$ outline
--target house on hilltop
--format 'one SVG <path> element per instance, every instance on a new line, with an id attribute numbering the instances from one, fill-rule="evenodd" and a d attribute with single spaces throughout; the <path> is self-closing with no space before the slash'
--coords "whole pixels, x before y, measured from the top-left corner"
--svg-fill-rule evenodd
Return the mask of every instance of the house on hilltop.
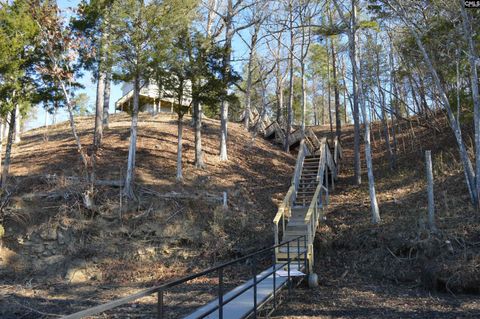
<path id="1" fill-rule="evenodd" d="M 167 90 L 157 84 L 153 79 L 147 82 L 141 83 L 140 87 L 139 102 L 139 112 L 148 112 L 152 114 L 163 113 L 173 113 L 177 104 L 178 106 L 178 99 L 171 90 Z M 122 96 L 115 104 L 115 109 L 123 112 L 131 113 L 133 105 L 133 83 L 124 83 L 122 86 Z M 185 90 L 186 94 L 182 99 L 182 106 L 191 106 L 191 95 L 188 93 L 191 92 L 191 83 L 187 81 Z"/>

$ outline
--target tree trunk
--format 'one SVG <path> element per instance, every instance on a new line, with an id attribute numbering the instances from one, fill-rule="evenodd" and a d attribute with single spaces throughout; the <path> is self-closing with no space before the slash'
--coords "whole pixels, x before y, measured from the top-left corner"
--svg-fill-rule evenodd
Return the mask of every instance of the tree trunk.
<path id="1" fill-rule="evenodd" d="M 251 98 L 252 78 L 252 74 L 253 52 L 253 48 L 250 52 L 248 66 L 247 71 L 247 75 L 246 96 L 246 102 L 244 114 L 244 127 L 248 132 L 250 125 L 251 103 Z"/>
<path id="2" fill-rule="evenodd" d="M 462 16 L 464 33 L 467 43 L 468 41 L 469 54 L 470 72 L 472 91 L 472 95 L 474 106 L 474 125 L 476 165 L 476 191 L 477 205 L 480 198 L 480 98 L 478 84 L 478 75 L 476 63 L 478 58 L 475 52 L 475 45 L 473 41 L 473 34 L 470 20 L 464 7 L 463 1 L 460 1 L 461 12 Z"/>
<path id="3" fill-rule="evenodd" d="M 21 135 L 21 123 L 20 121 L 21 119 L 19 107 L 17 106 L 15 109 L 15 127 L 14 138 L 14 142 L 15 144 L 20 142 L 21 140 L 20 133 Z"/>
<path id="4" fill-rule="evenodd" d="M 391 128 L 392 126 L 393 149 L 393 157 L 396 165 L 397 159 L 397 149 L 396 126 L 396 114 L 398 114 L 397 103 L 393 103 L 393 99 L 396 94 L 396 89 L 394 73 L 393 47 L 391 47 L 390 50 L 389 60 L 390 60 L 390 102 L 390 115 L 392 123 Z"/>
<path id="5" fill-rule="evenodd" d="M 302 29 L 301 54 L 300 64 L 301 70 L 301 83 L 302 103 L 301 101 L 302 108 L 301 117 L 302 115 L 301 122 L 301 127 L 302 137 L 305 136 L 306 119 L 307 97 L 307 93 L 305 69 L 305 59 L 308 52 L 308 46 L 306 43 L 305 33 L 305 29 L 303 26 Z M 303 25 L 303 16 L 300 12 L 300 20 Z"/>
<path id="6" fill-rule="evenodd" d="M 372 217 L 372 222 L 377 225 L 381 220 L 377 201 L 376 194 L 373 170 L 373 164 L 371 155 L 370 132 L 370 126 L 367 111 L 366 113 L 365 98 L 363 88 L 362 78 L 359 74 L 358 65 L 356 60 L 356 56 L 351 54 L 350 57 L 353 58 L 351 62 L 354 75 L 358 82 L 358 88 L 363 119 L 365 127 L 365 153 L 369 185 L 369 189 Z M 334 0 L 334 4 L 344 23 L 348 23 L 338 5 L 337 0 Z M 347 32 L 350 44 L 355 41 L 354 32 L 351 31 Z M 353 22 L 355 18 L 353 13 Z M 353 8 L 353 12 L 355 12 L 355 8 Z M 353 6 L 355 7 L 354 1 Z"/>
<path id="7" fill-rule="evenodd" d="M 103 124 L 104 128 L 108 128 L 109 126 L 109 107 L 110 103 L 111 85 L 111 73 L 107 73 L 105 80 L 104 98 L 103 117 Z"/>
<path id="8" fill-rule="evenodd" d="M 276 60 L 276 85 L 277 105 L 276 120 L 281 126 L 283 122 L 283 78 L 281 70 L 281 64 L 280 53 L 281 55 L 280 49 L 282 44 L 281 42 L 280 35 L 277 42 L 278 46 Z"/>
<path id="9" fill-rule="evenodd" d="M 228 106 L 229 106 L 227 101 L 223 101 L 221 104 L 221 134 L 220 155 L 220 161 L 224 161 L 228 160 L 227 149 L 227 134 L 228 126 L 227 128 L 228 122 Z"/>
<path id="10" fill-rule="evenodd" d="M 88 177 L 88 160 L 87 155 L 84 150 L 77 132 L 75 124 L 72 106 L 72 102 L 70 98 L 70 95 L 64 83 L 60 82 L 61 87 L 66 101 L 69 118 L 70 127 L 77 146 L 77 150 L 81 157 L 82 162 L 87 175 Z M 56 113 L 56 109 L 55 107 L 55 111 Z"/>
<path id="11" fill-rule="evenodd" d="M 361 171 L 360 148 L 360 121 L 359 117 L 358 94 L 356 80 L 356 74 L 352 71 L 352 82 L 353 104 L 354 135 L 354 175 L 356 185 L 361 185 Z M 349 41 L 349 50 L 350 60 L 354 62 L 356 55 L 356 47 L 355 43 L 356 33 L 356 22 L 355 18 L 356 6 L 355 1 L 357 0 L 352 0 L 352 7 L 351 28 L 351 32 L 353 37 L 353 41 Z"/>
<path id="12" fill-rule="evenodd" d="M 103 135 L 103 124 L 104 102 L 105 92 L 106 72 L 101 69 L 101 63 L 99 63 L 99 69 L 97 82 L 96 97 L 96 109 L 95 120 L 94 137 L 93 146 L 94 144 L 94 149 L 100 147 Z"/>
<path id="13" fill-rule="evenodd" d="M 252 137 L 252 140 L 254 140 L 258 134 L 262 125 L 262 124 L 266 119 L 267 113 L 266 115 L 268 101 L 267 103 L 267 89 L 264 78 L 261 79 L 262 89 L 262 109 L 257 121 L 255 125 Z"/>
<path id="14" fill-rule="evenodd" d="M 137 131 L 138 122 L 139 100 L 140 82 L 138 74 L 135 76 L 134 83 L 133 104 L 132 119 L 130 135 L 130 141 L 128 158 L 126 179 L 125 182 L 125 186 L 123 191 L 126 197 L 130 199 L 133 199 L 135 195 L 133 189 L 134 180 L 135 162 L 136 153 Z"/>
<path id="15" fill-rule="evenodd" d="M 233 33 L 232 27 L 233 11 L 233 7 L 232 0 L 228 0 L 227 7 L 227 14 L 225 18 L 225 51 L 223 59 L 223 71 L 224 81 L 226 81 L 230 74 L 231 68 L 231 53 Z M 228 125 L 228 101 L 224 100 L 221 104 L 221 126 L 220 149 L 220 161 L 227 161 L 228 159 L 227 151 Z M 225 82 L 225 88 L 227 94 L 229 90 L 229 83 Z"/>
<path id="16" fill-rule="evenodd" d="M 2 190 L 6 189 L 10 163 L 11 159 L 11 151 L 13 143 L 15 131 L 15 128 L 16 116 L 15 116 L 18 106 L 14 106 L 16 107 L 10 112 L 10 120 L 8 134 L 7 143 L 6 147 L 4 163 L 2 173 Z"/>
<path id="17" fill-rule="evenodd" d="M 434 200 L 433 177 L 432 167 L 431 152 L 432 151 L 429 150 L 425 151 L 426 164 L 427 182 L 427 186 L 428 192 L 427 190 L 428 198 L 428 222 L 430 231 L 435 232 L 436 232 L 435 217 L 434 218 L 435 207 Z"/>
<path id="18" fill-rule="evenodd" d="M 293 93 L 294 81 L 294 76 L 293 53 L 295 44 L 294 40 L 293 19 L 293 13 L 292 0 L 289 0 L 288 6 L 289 8 L 289 27 L 290 37 L 289 60 L 289 96 L 287 114 L 287 121 L 285 137 L 285 141 L 284 150 L 289 153 L 290 144 L 289 146 L 290 140 L 290 133 L 292 124 L 293 114 L 293 103 L 294 97 Z"/>
<path id="19" fill-rule="evenodd" d="M 302 136 L 306 135 L 305 134 L 306 120 L 306 114 L 307 98 L 307 94 L 305 70 L 305 64 L 302 60 L 301 63 L 301 80 L 302 100 L 302 121 L 301 126 Z"/>
<path id="20" fill-rule="evenodd" d="M 9 128 L 9 125 L 8 124 L 10 120 L 9 119 L 9 115 L 10 113 L 6 115 L 5 122 L 2 127 L 2 138 L 5 138 L 7 136 Z"/>
<path id="21" fill-rule="evenodd" d="M 283 121 L 283 103 L 284 105 L 283 96 L 283 88 L 282 81 L 280 80 L 278 85 L 277 94 L 277 114 L 276 118 L 278 123 L 281 125 L 282 125 Z"/>
<path id="22" fill-rule="evenodd" d="M 176 179 L 177 181 L 181 181 L 183 180 L 182 167 L 182 151 L 183 147 L 182 143 L 183 143 L 182 139 L 183 135 L 183 116 L 179 116 L 178 119 L 178 127 L 177 156 L 177 170 Z"/>
<path id="23" fill-rule="evenodd" d="M 249 124 L 250 119 L 251 109 L 251 97 L 252 81 L 253 65 L 253 61 L 255 54 L 255 49 L 257 42 L 257 37 L 260 27 L 260 23 L 255 23 L 254 32 L 251 38 L 250 47 L 249 58 L 247 70 L 247 77 L 246 98 L 246 102 L 244 122 L 244 128 L 248 131 L 250 127 L 250 122 Z"/>
<path id="24" fill-rule="evenodd" d="M 330 127 L 330 135 L 333 136 L 333 122 L 331 106 L 331 87 L 330 68 L 330 56 L 328 52 L 328 44 L 327 46 L 327 86 L 328 106 L 328 115 Z"/>
<path id="25" fill-rule="evenodd" d="M 348 92 L 348 89 L 346 84 L 345 75 L 345 63 L 342 63 L 342 81 L 344 89 L 343 91 L 344 97 L 344 101 L 345 107 L 344 105 L 345 119 L 345 123 L 347 123 L 347 100 L 350 107 L 351 112 L 353 118 L 354 110 L 353 104 L 351 96 Z"/>
<path id="26" fill-rule="evenodd" d="M 376 76 L 377 84 L 379 95 L 379 100 L 381 107 L 381 119 L 383 128 L 383 132 L 385 143 L 386 148 L 389 160 L 389 165 L 391 170 L 394 170 L 396 166 L 396 160 L 394 156 L 390 142 L 390 133 L 388 123 L 388 119 L 386 111 L 386 105 L 385 94 L 381 85 L 380 76 L 380 58 L 377 50 L 377 55 Z"/>
<path id="27" fill-rule="evenodd" d="M 331 46 L 332 60 L 333 80 L 334 84 L 334 93 L 335 105 L 336 127 L 336 135 L 339 141 L 341 138 L 341 122 L 340 105 L 340 101 L 338 85 L 337 77 L 336 62 L 336 54 L 334 44 L 332 39 L 330 42 Z"/>
<path id="28" fill-rule="evenodd" d="M 56 125 L 57 114 L 58 110 L 57 102 L 54 103 L 54 108 L 52 118 L 52 124 L 55 125 Z"/>
<path id="29" fill-rule="evenodd" d="M 202 169 L 205 167 L 203 159 L 202 142 L 201 140 L 202 114 L 201 106 L 197 99 L 194 99 L 193 103 L 194 115 L 195 138 L 195 167 L 198 168 Z"/>

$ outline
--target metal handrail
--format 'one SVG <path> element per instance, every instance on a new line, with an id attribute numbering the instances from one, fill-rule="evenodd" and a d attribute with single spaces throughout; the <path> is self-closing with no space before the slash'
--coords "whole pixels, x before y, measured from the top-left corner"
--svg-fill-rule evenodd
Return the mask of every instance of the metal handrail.
<path id="1" fill-rule="evenodd" d="M 149 288 L 128 296 L 103 304 L 90 308 L 66 316 L 60 317 L 63 319 L 78 319 L 98 314 L 110 310 L 138 299 L 144 297 L 157 293 L 158 295 L 157 306 L 158 308 L 157 317 L 162 319 L 164 314 L 163 307 L 163 293 L 166 289 L 171 288 L 192 280 L 218 271 L 221 276 L 223 273 L 223 269 L 234 264 L 253 258 L 257 256 L 284 246 L 290 247 L 290 243 L 297 241 L 299 243 L 301 238 L 305 238 L 305 235 L 303 235 L 283 243 L 274 245 L 260 250 L 229 262 L 224 263 L 210 268 L 195 274 L 189 275 L 176 280 L 171 281 L 159 286 Z M 223 284 L 223 277 L 219 280 L 219 284 Z M 297 253 L 297 259 L 301 256 L 299 250 Z M 288 266 L 290 266 L 291 261 L 289 257 Z M 274 264 L 274 272 L 277 270 Z M 303 243 L 307 243 L 305 239 Z M 226 304 L 225 300 L 222 304 Z M 223 289 L 219 289 L 220 292 Z"/>
<path id="2" fill-rule="evenodd" d="M 222 307 L 231 301 L 251 288 L 256 286 L 271 275 L 275 276 L 278 267 L 280 269 L 286 266 L 288 267 L 288 281 L 290 281 L 290 265 L 292 261 L 292 256 L 290 256 L 290 242 L 295 241 L 297 242 L 297 246 L 299 246 L 300 240 L 302 237 L 304 240 L 304 248 L 306 248 L 306 237 L 307 236 L 303 235 L 284 243 L 280 246 L 287 244 L 289 257 L 287 262 L 280 265 L 274 264 L 272 272 L 268 272 L 266 275 L 259 279 L 256 278 L 256 268 L 255 263 L 252 263 L 253 271 L 252 271 L 254 278 L 254 283 L 243 288 L 227 299 L 220 302 L 214 307 L 205 313 L 199 318 L 203 318 L 218 310 L 222 309 Z M 298 248 L 296 256 L 297 260 L 300 260 L 300 256 L 304 254 L 304 261 L 307 262 L 307 248 L 302 254 Z M 254 302 L 254 307 L 257 307 L 256 302 Z M 220 313 L 220 317 L 222 317 L 224 313 Z M 254 292 L 254 297 L 256 297 L 256 292 Z M 273 291 L 276 287 L 274 284 Z"/>

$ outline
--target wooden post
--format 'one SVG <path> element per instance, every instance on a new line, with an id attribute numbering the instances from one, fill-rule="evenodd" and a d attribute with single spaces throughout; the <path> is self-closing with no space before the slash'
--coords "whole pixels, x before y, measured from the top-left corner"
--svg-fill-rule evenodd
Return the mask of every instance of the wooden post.
<path id="1" fill-rule="evenodd" d="M 432 165 L 431 154 L 431 150 L 426 150 L 425 153 L 426 166 L 427 180 L 428 205 L 428 223 L 430 230 L 431 231 L 435 232 L 436 230 L 434 214 L 435 207 L 434 206 L 434 199 L 433 180 Z"/>

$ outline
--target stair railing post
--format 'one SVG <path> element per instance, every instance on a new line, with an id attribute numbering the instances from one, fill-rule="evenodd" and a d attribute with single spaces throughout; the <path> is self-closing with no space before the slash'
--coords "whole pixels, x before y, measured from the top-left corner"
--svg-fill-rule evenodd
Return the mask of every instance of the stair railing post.
<path id="1" fill-rule="evenodd" d="M 224 281 L 223 272 L 223 268 L 219 268 L 218 273 L 218 283 L 219 281 L 218 289 L 218 293 L 219 315 L 219 319 L 223 319 L 223 289 Z"/>
<path id="2" fill-rule="evenodd" d="M 297 240 L 297 254 L 298 266 L 298 270 L 300 270 L 300 237 L 298 237 Z"/>
<path id="3" fill-rule="evenodd" d="M 276 264 L 276 257 L 274 253 L 273 255 L 273 308 L 276 309 L 276 269 L 277 265 Z"/>
<path id="4" fill-rule="evenodd" d="M 288 283 L 288 292 L 290 295 L 291 291 L 291 286 L 290 269 L 291 262 L 290 253 L 290 240 L 287 244 L 287 261 L 288 259 L 287 267 L 288 279 L 287 277 Z"/>
<path id="5" fill-rule="evenodd" d="M 278 223 L 275 223 L 274 226 L 274 233 L 275 239 L 274 237 L 275 243 L 275 245 L 278 245 L 279 241 L 279 234 Z M 276 247 L 275 249 L 277 249 Z"/>
<path id="6" fill-rule="evenodd" d="M 303 236 L 304 244 L 304 257 L 305 271 L 308 271 L 308 254 L 307 243 L 307 239 L 306 235 Z"/>
<path id="7" fill-rule="evenodd" d="M 325 169 L 326 177 L 325 175 L 326 185 L 326 205 L 329 205 L 329 183 L 328 179 L 329 181 L 328 172 L 328 166 L 326 166 Z"/>
<path id="8" fill-rule="evenodd" d="M 159 290 L 157 293 L 157 319 L 163 319 L 164 315 L 164 305 L 163 294 L 163 290 Z"/>
<path id="9" fill-rule="evenodd" d="M 253 318 L 257 318 L 257 286 L 256 263 L 256 258 L 257 257 L 253 256 L 252 265 L 253 284 L 253 294 L 254 314 Z"/>

